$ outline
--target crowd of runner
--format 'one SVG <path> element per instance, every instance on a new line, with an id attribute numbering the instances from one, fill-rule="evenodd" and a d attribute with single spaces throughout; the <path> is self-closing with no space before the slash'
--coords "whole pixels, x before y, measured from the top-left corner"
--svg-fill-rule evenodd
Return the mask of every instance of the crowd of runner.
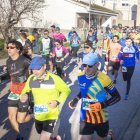
<path id="1" fill-rule="evenodd" d="M 55 126 L 56 121 L 59 117 L 59 106 L 63 104 L 71 92 L 66 79 L 70 76 L 67 74 L 67 70 L 65 66 L 72 67 L 72 71 L 76 67 L 80 67 L 77 71 L 77 78 L 79 85 L 79 93 L 69 102 L 68 107 L 72 109 L 76 107 L 79 100 L 81 99 L 79 131 L 80 135 L 80 140 L 92 140 L 92 135 L 96 130 L 97 136 L 97 140 L 103 140 L 107 137 L 109 130 L 109 124 L 107 107 L 117 103 L 121 98 L 118 90 L 116 89 L 115 84 L 119 84 L 117 81 L 118 73 L 122 72 L 123 80 L 127 82 L 126 87 L 126 91 L 124 94 L 124 100 L 128 100 L 132 95 L 130 95 L 131 81 L 135 68 L 135 64 L 139 61 L 139 57 L 140 35 L 139 31 L 132 28 L 117 26 L 111 28 L 108 26 L 101 36 L 101 39 L 98 39 L 97 27 L 91 27 L 87 33 L 86 40 L 83 44 L 80 36 L 74 27 L 72 28 L 67 37 L 62 33 L 59 27 L 52 25 L 51 30 L 45 29 L 41 35 L 36 28 L 31 34 L 27 29 L 20 30 L 17 38 L 8 42 L 7 49 L 9 57 L 6 64 L 7 66 L 3 69 L 7 69 L 11 79 L 10 92 L 8 98 L 8 114 L 10 123 L 13 129 L 17 134 L 17 140 L 23 140 L 23 137 L 19 129 L 19 123 L 24 123 L 34 119 L 37 132 L 40 134 L 40 140 L 48 140 L 52 138 L 51 135 Z M 70 48 L 66 47 L 65 42 L 69 42 Z M 59 135 L 55 139 L 61 139 Z M 37 56 L 32 57 L 34 52 Z M 112 73 L 114 79 L 110 78 Z"/>

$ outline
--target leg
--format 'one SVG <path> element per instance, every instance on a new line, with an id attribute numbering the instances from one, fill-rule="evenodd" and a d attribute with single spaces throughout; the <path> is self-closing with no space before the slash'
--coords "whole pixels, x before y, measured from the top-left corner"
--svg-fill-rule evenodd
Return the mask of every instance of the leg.
<path id="1" fill-rule="evenodd" d="M 96 140 L 106 140 L 106 138 L 101 137 L 97 135 Z"/>
<path id="2" fill-rule="evenodd" d="M 115 62 L 114 67 L 113 65 L 114 73 L 114 84 L 116 84 L 116 82 L 118 75 L 118 71 L 120 67 L 120 62 Z"/>
<path id="3" fill-rule="evenodd" d="M 80 140 L 93 140 L 93 136 L 91 135 L 80 135 Z"/>
<path id="4" fill-rule="evenodd" d="M 50 71 L 53 72 L 53 65 L 52 61 L 49 61 Z"/>
<path id="5" fill-rule="evenodd" d="M 16 107 L 8 107 L 8 115 L 10 123 L 14 131 L 16 131 L 16 133 L 19 133 L 19 126 L 17 120 L 17 116 L 18 108 Z"/>
<path id="6" fill-rule="evenodd" d="M 93 136 L 95 128 L 94 129 L 94 124 L 88 123 L 81 121 L 80 124 L 80 140 L 93 140 Z"/>
<path id="7" fill-rule="evenodd" d="M 114 70 L 114 80 L 116 80 L 118 76 L 118 70 Z"/>
<path id="8" fill-rule="evenodd" d="M 127 81 L 126 92 L 126 96 L 130 95 L 129 94 L 130 89 L 131 85 L 131 79 L 134 71 L 134 67 L 128 67 L 127 70 L 127 74 L 126 72 L 127 76 L 126 81 Z"/>
<path id="9" fill-rule="evenodd" d="M 97 124 L 95 130 L 97 133 L 97 135 L 96 140 L 106 140 L 107 134 L 108 136 L 109 126 L 109 122 L 104 122 L 106 123 Z"/>
<path id="10" fill-rule="evenodd" d="M 50 140 L 51 133 L 44 131 L 42 131 L 40 136 L 40 140 Z"/>

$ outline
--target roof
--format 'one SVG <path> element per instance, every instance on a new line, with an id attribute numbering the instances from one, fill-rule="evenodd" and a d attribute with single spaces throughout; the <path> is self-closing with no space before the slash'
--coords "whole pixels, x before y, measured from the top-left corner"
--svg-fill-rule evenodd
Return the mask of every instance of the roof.
<path id="1" fill-rule="evenodd" d="M 119 13 L 117 12 L 112 10 L 96 4 L 91 4 L 91 11 L 98 11 L 112 14 L 116 15 Z M 74 2 L 74 3 L 83 7 L 89 7 L 89 3 L 78 0 L 66 0 L 70 2 Z"/>

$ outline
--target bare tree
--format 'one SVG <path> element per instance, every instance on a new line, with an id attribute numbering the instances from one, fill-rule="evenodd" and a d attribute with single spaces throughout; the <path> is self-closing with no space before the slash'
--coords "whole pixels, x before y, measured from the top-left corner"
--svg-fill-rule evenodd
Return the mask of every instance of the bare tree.
<path id="1" fill-rule="evenodd" d="M 45 5 L 43 4 L 45 3 L 44 0 L 0 0 L 0 31 L 4 38 L 6 43 L 11 39 L 12 31 L 14 26 L 19 22 L 24 19 L 28 19 L 30 18 L 34 19 L 38 18 L 38 13 L 43 9 Z"/>

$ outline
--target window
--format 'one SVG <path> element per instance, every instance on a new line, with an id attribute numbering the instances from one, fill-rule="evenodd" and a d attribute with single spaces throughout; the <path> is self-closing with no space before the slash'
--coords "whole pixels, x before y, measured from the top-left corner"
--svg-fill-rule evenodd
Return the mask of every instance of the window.
<path id="1" fill-rule="evenodd" d="M 122 6 L 129 6 L 129 4 L 127 3 L 122 3 Z"/>

